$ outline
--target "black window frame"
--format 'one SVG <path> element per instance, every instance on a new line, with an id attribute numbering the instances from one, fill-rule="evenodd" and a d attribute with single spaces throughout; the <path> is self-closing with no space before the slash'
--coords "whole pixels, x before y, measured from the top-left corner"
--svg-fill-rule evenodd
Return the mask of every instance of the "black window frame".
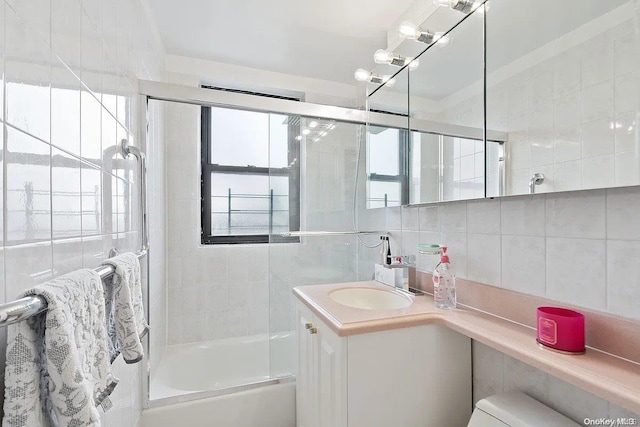
<path id="1" fill-rule="evenodd" d="M 372 173 L 368 174 L 368 180 L 372 182 L 383 182 L 400 183 L 401 187 L 400 194 L 401 198 L 400 205 L 408 205 L 409 203 L 410 190 L 409 186 L 410 166 L 410 155 L 409 157 L 411 131 L 410 133 L 407 129 L 398 129 L 398 175 L 388 175 Z M 385 208 L 388 207 L 385 199 Z"/>
<path id="2" fill-rule="evenodd" d="M 301 240 L 297 237 L 284 237 L 278 234 L 251 234 L 213 235 L 211 225 L 212 208 L 211 203 L 211 176 L 213 172 L 269 176 L 289 176 L 289 232 L 300 231 L 300 144 L 295 137 L 300 134 L 300 120 L 289 120 L 288 128 L 288 166 L 283 168 L 259 167 L 249 165 L 245 166 L 211 164 L 211 107 L 203 106 L 201 110 L 201 241 L 202 245 L 233 244 L 295 243 Z M 237 90 L 203 86 L 204 88 L 227 91 L 299 101 L 300 99 L 275 96 Z M 253 111 L 248 109 L 234 108 L 223 106 L 218 108 L 226 108 L 244 111 Z"/>

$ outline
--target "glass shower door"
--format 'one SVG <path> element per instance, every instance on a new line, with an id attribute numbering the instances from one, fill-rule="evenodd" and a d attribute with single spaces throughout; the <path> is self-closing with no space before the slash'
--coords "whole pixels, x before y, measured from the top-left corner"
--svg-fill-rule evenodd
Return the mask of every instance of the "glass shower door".
<path id="1" fill-rule="evenodd" d="M 359 189 L 355 192 L 358 149 L 364 157 L 364 145 L 360 140 L 363 136 L 363 125 L 307 117 L 279 116 L 270 132 L 272 150 L 286 139 L 290 147 L 289 168 L 299 168 L 299 217 L 290 216 L 290 232 L 302 231 L 302 236 L 284 240 L 280 230 L 274 230 L 270 238 L 269 252 L 270 330 L 271 341 L 270 352 L 271 376 L 278 379 L 296 374 L 295 309 L 296 302 L 292 291 L 294 287 L 312 285 L 370 280 L 373 269 L 372 258 L 378 250 L 365 248 L 358 243 L 358 237 L 352 234 L 324 236 L 305 236 L 304 232 L 317 231 L 352 232 L 354 228 L 354 213 L 359 228 L 385 229 L 381 224 L 367 223 L 365 200 L 366 175 L 362 156 L 357 182 Z M 377 242 L 378 236 L 366 236 L 361 238 L 370 244 Z M 295 193 L 296 180 L 290 180 L 290 199 Z M 287 133 L 279 132 L 279 123 L 289 123 Z M 295 200 L 289 200 L 289 206 L 296 206 Z M 277 180 L 279 176 L 271 175 L 272 180 Z M 354 195 L 357 199 L 354 206 Z"/>

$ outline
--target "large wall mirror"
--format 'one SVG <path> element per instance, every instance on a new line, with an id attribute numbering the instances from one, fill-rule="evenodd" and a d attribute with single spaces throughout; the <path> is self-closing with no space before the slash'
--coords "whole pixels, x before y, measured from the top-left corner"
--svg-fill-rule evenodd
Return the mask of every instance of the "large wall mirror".
<path id="1" fill-rule="evenodd" d="M 634 1 L 614 0 L 583 0 L 578 9 L 569 3 L 552 0 L 490 0 L 467 15 L 446 7 L 438 8 L 419 28 L 436 34 L 436 40 L 430 45 L 407 39 L 393 52 L 406 57 L 417 57 L 419 64 L 404 69 L 381 87 L 370 87 L 368 109 L 407 115 L 407 127 L 400 129 L 384 128 L 371 123 L 367 128 L 368 190 L 376 189 L 368 197 L 370 208 L 500 196 L 636 185 L 640 184 L 640 141 L 637 130 L 640 58 L 638 15 Z M 368 165 L 382 171 L 389 167 L 391 144 L 399 157 L 389 175 L 397 173 L 395 184 L 371 186 L 371 182 L 381 179 Z M 382 74 L 393 75 L 389 68 L 378 68 Z"/>

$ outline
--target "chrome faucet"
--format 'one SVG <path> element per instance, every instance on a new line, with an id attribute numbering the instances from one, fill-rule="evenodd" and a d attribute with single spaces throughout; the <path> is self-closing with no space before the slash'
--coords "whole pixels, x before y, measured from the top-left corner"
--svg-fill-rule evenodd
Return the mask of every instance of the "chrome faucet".
<path id="1" fill-rule="evenodd" d="M 535 186 L 538 185 L 542 184 L 544 182 L 545 178 L 544 174 L 540 173 L 535 173 L 530 180 L 529 185 L 529 193 L 534 195 L 535 191 Z"/>

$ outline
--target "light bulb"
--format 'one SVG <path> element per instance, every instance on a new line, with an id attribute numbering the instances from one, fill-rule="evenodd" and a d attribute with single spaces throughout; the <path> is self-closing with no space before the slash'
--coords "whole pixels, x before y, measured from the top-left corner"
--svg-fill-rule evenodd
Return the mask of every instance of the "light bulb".
<path id="1" fill-rule="evenodd" d="M 435 5 L 442 6 L 446 6 L 453 10 L 456 10 L 463 13 L 467 14 L 475 10 L 478 6 L 474 0 L 433 0 Z"/>
<path id="2" fill-rule="evenodd" d="M 371 75 L 372 74 L 368 71 L 364 69 L 360 68 L 355 71 L 354 76 L 357 81 L 368 81 Z"/>
<path id="3" fill-rule="evenodd" d="M 308 135 L 310 132 L 310 130 L 308 129 L 304 129 L 302 132 L 303 135 Z"/>
<path id="4" fill-rule="evenodd" d="M 417 39 L 420 35 L 421 31 L 417 26 L 412 23 L 408 21 L 405 21 L 400 24 L 399 29 L 399 33 L 402 38 L 412 39 L 413 40 Z"/>
<path id="5" fill-rule="evenodd" d="M 301 141 L 302 137 L 301 135 L 298 135 L 298 137 L 297 135 L 295 139 L 298 141 Z"/>
<path id="6" fill-rule="evenodd" d="M 449 36 L 443 35 L 436 35 L 434 38 L 437 44 L 441 46 L 445 46 L 448 45 L 451 40 Z"/>
<path id="7" fill-rule="evenodd" d="M 374 62 L 378 64 L 386 64 L 391 62 L 393 58 L 393 55 L 387 51 L 383 49 L 378 49 L 374 54 Z"/>
<path id="8" fill-rule="evenodd" d="M 308 124 L 309 128 L 316 128 L 318 126 L 318 122 L 314 120 L 315 121 L 312 121 Z"/>
<path id="9" fill-rule="evenodd" d="M 408 67 L 410 71 L 415 71 L 419 66 L 419 61 L 418 59 L 410 58 L 406 58 L 405 63 L 406 65 L 408 62 Z"/>
<path id="10" fill-rule="evenodd" d="M 384 84 L 390 87 L 394 86 L 396 82 L 396 80 L 395 78 L 391 78 L 391 75 L 386 75 L 382 77 L 382 79 Z"/>

